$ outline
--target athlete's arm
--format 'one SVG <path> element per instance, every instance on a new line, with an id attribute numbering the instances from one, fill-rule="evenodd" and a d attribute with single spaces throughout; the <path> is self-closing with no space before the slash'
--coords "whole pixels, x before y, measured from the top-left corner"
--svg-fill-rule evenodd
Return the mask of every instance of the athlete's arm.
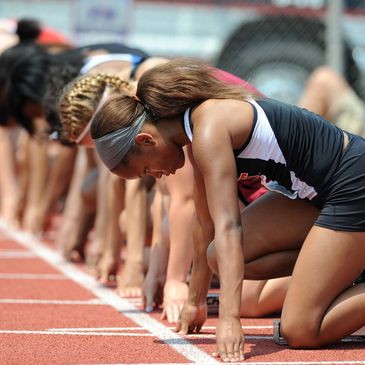
<path id="1" fill-rule="evenodd" d="M 199 170 L 203 177 L 209 213 L 214 225 L 214 242 L 216 251 L 221 290 L 220 298 L 219 319 L 217 330 L 217 349 L 220 356 L 223 360 L 234 355 L 234 360 L 240 360 L 243 355 L 243 339 L 240 321 L 240 307 L 242 284 L 244 276 L 243 235 L 237 196 L 237 173 L 233 149 L 240 147 L 248 138 L 252 125 L 253 114 L 251 106 L 247 103 L 233 100 L 208 100 L 194 110 L 192 116 L 194 125 L 193 156 Z M 201 221 L 202 226 L 206 223 Z"/>
<path id="2" fill-rule="evenodd" d="M 207 250 L 209 243 L 213 240 L 214 234 L 213 223 L 210 218 L 205 195 L 203 178 L 196 166 L 192 157 L 191 147 L 190 145 L 187 151 L 194 170 L 194 200 L 197 217 L 194 221 L 193 226 L 193 261 L 188 293 L 188 298 L 181 312 L 180 319 L 178 324 L 176 330 L 183 334 L 190 332 L 199 332 L 207 317 L 207 312 L 206 299 L 212 274 L 207 261 Z"/>

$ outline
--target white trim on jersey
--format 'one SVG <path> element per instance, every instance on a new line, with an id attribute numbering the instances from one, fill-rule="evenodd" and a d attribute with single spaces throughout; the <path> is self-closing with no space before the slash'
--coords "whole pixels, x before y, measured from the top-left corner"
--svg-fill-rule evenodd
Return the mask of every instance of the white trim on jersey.
<path id="1" fill-rule="evenodd" d="M 282 152 L 272 128 L 264 111 L 259 104 L 252 99 L 248 100 L 257 110 L 257 119 L 251 139 L 248 144 L 240 154 L 235 159 L 259 159 L 263 161 L 267 161 L 271 160 L 282 165 L 287 166 L 286 160 Z M 298 198 L 305 199 L 303 198 L 313 199 L 317 194 L 314 188 L 310 186 L 296 177 L 294 172 L 290 170 L 289 171 L 292 184 L 291 188 L 293 192 L 290 191 L 276 181 L 269 181 L 265 175 L 260 175 L 262 184 L 269 190 L 280 193 L 292 199 Z M 190 122 L 190 107 L 184 112 L 184 129 L 191 143 L 193 139 L 193 135 Z"/>
<path id="2" fill-rule="evenodd" d="M 277 163 L 280 163 L 286 166 L 287 164 L 278 142 L 265 113 L 261 106 L 252 99 L 248 100 L 257 109 L 257 121 L 250 141 L 246 148 L 237 156 L 237 158 L 256 159 L 260 159 L 266 161 L 272 160 Z M 281 193 L 294 200 L 297 196 L 302 199 L 306 198 L 313 199 L 317 194 L 313 187 L 307 184 L 296 177 L 294 172 L 290 170 L 290 175 L 292 183 L 291 189 L 295 192 L 292 193 L 275 181 L 267 181 L 265 176 L 262 177 L 262 183 L 267 189 Z M 261 147 L 265 145 L 265 149 Z"/>
<path id="3" fill-rule="evenodd" d="M 184 116 L 184 128 L 187 135 L 190 141 L 192 142 L 193 138 L 193 136 L 190 123 L 190 117 L 189 119 L 190 113 L 190 108 L 189 108 L 185 111 Z"/>
<path id="4" fill-rule="evenodd" d="M 104 54 L 91 56 L 87 58 L 86 59 L 85 63 L 81 69 L 80 68 L 80 73 L 81 75 L 85 75 L 87 73 L 96 66 L 106 62 L 115 61 L 124 61 L 132 63 L 134 63 L 136 59 L 136 55 L 128 54 L 123 54 Z"/>

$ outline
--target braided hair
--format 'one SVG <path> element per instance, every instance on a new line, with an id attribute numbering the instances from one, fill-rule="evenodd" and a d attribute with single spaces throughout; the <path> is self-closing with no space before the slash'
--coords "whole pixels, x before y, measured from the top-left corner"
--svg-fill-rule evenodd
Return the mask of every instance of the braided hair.
<path id="1" fill-rule="evenodd" d="M 96 74 L 91 74 L 80 77 L 66 86 L 61 95 L 58 101 L 58 110 L 62 127 L 59 140 L 69 142 L 74 142 L 81 133 L 94 114 L 101 99 L 106 86 L 110 87 L 112 93 L 125 94 L 132 95 L 134 88 L 131 83 L 117 76 L 100 73 Z"/>

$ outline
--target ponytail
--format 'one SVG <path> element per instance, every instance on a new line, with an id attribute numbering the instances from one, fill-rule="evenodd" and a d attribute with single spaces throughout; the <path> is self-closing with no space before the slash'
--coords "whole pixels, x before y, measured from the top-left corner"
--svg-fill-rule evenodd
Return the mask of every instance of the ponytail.
<path id="1" fill-rule="evenodd" d="M 229 84 L 221 80 L 217 76 L 217 70 L 208 65 L 196 60 L 182 58 L 173 60 L 165 64 L 153 68 L 143 74 L 138 84 L 137 92 L 137 96 L 141 99 L 142 103 L 148 106 L 153 114 L 155 119 L 172 117 L 184 113 L 186 109 L 209 99 L 232 99 L 245 100 L 252 95 L 241 85 L 235 85 Z"/>
<path id="2" fill-rule="evenodd" d="M 62 126 L 60 139 L 64 141 L 74 142 L 78 137 L 92 117 L 95 112 L 104 92 L 106 86 L 111 89 L 111 93 L 133 94 L 133 86 L 128 81 L 116 76 L 105 74 L 92 74 L 90 75 L 82 76 L 66 86 L 61 95 L 58 102 L 58 110 Z"/>

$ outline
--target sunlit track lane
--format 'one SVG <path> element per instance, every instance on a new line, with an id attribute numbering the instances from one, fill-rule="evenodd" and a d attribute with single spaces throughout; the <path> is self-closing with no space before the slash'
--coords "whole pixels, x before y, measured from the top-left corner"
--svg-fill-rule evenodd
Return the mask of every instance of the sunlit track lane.
<path id="1" fill-rule="evenodd" d="M 181 337 L 173 333 L 171 325 L 159 319 L 160 313 L 154 313 L 147 315 L 139 310 L 142 301 L 121 299 L 112 290 L 101 287 L 86 273 L 85 267 L 73 265 L 62 261 L 55 251 L 54 244 L 49 242 L 45 245 L 36 240 L 16 232 L 5 237 L 0 224 L 0 364 L 144 364 L 148 365 L 192 363 L 197 364 L 218 364 L 218 361 L 209 356 L 215 349 L 214 330 L 218 319 L 209 317 L 201 335 Z M 292 350 L 275 344 L 272 339 L 272 322 L 274 318 L 242 319 L 246 336 L 246 363 L 261 365 L 343 365 L 352 364 L 365 365 L 365 347 L 347 343 L 337 344 L 322 350 Z M 20 251 L 26 252 L 22 257 Z"/>
<path id="2" fill-rule="evenodd" d="M 93 279 L 69 263 L 64 262 L 54 250 L 50 251 L 48 247 L 31 237 L 18 232 L 14 237 L 39 258 L 14 258 L 12 262 L 22 261 L 16 270 L 0 271 L 0 311 L 2 319 L 0 327 L 0 342 L 3 348 L 0 354 L 0 364 L 87 364 L 138 363 L 154 363 L 158 359 L 166 359 L 166 362 L 185 363 L 201 359 L 203 364 L 209 363 L 211 357 L 200 351 L 159 323 L 154 321 L 131 303 L 122 299 L 109 289 L 104 288 Z M 115 326 L 127 329 L 123 331 L 87 331 L 87 327 L 96 328 L 110 328 Z M 42 264 L 45 260 L 55 271 L 44 265 L 45 270 L 34 270 L 33 266 L 39 268 Z M 84 331 L 72 331 L 67 328 L 83 327 Z M 38 279 L 30 277 L 33 272 L 39 275 Z M 40 276 L 43 275 L 57 275 L 47 279 Z M 141 327 L 139 331 L 128 329 Z"/>

